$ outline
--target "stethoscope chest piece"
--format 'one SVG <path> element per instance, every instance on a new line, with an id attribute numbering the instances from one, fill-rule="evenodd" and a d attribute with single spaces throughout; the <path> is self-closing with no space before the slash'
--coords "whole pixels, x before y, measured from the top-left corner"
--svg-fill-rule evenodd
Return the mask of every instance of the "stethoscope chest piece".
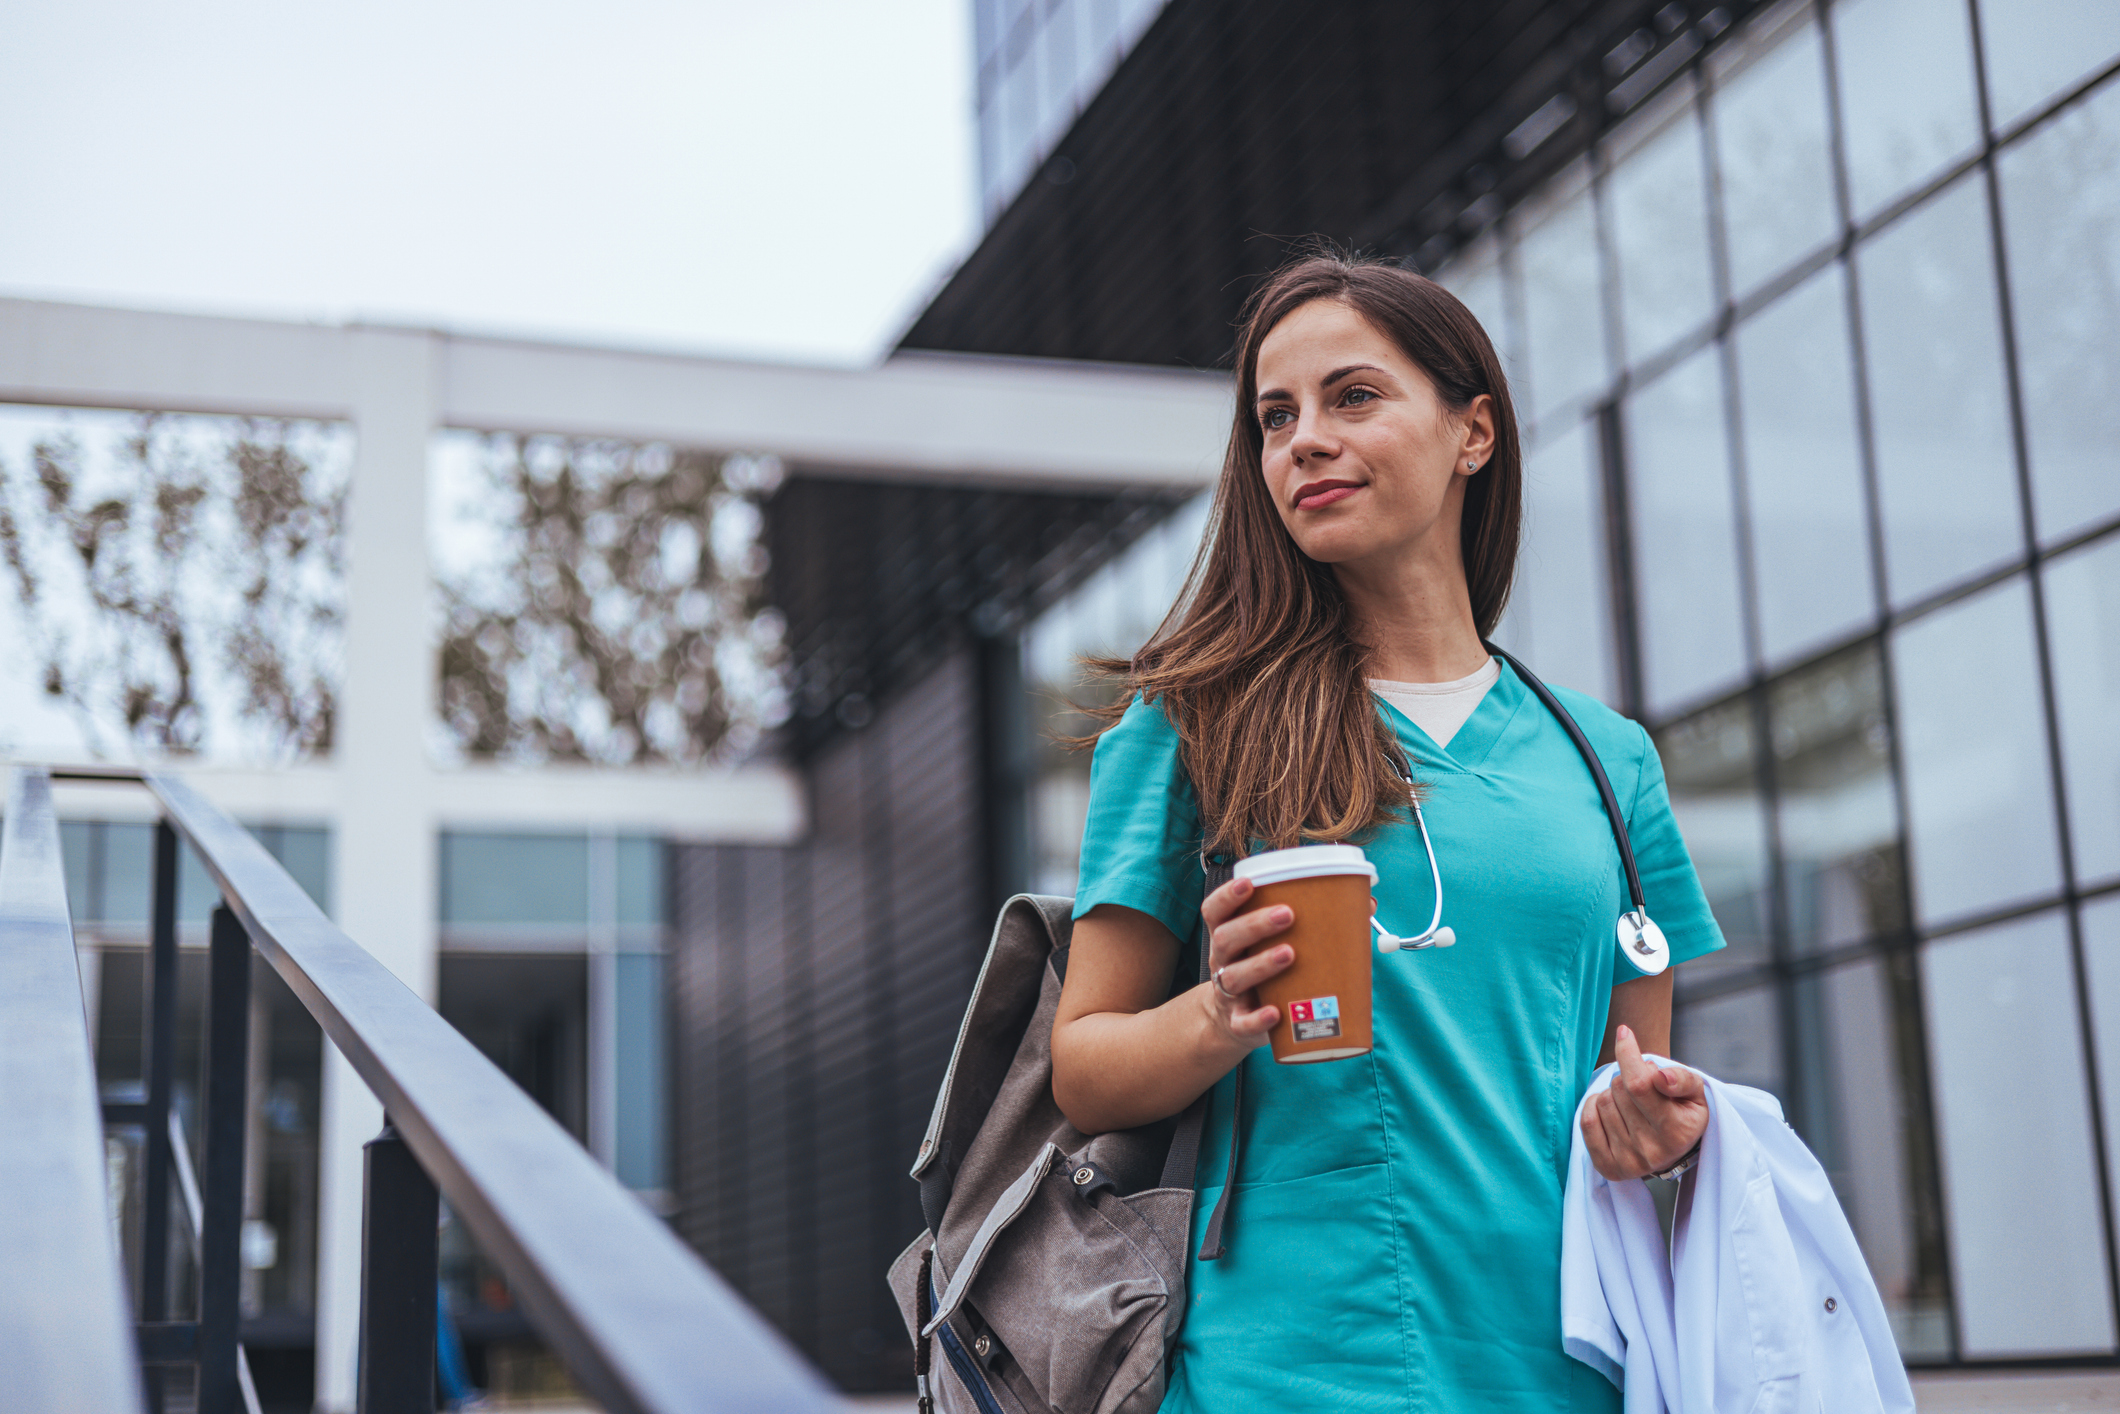
<path id="1" fill-rule="evenodd" d="M 1670 964 L 1670 947 L 1660 927 L 1643 910 L 1631 910 L 1621 915 L 1616 926 L 1617 939 L 1622 952 L 1635 969 L 1645 975 L 1658 975 Z"/>

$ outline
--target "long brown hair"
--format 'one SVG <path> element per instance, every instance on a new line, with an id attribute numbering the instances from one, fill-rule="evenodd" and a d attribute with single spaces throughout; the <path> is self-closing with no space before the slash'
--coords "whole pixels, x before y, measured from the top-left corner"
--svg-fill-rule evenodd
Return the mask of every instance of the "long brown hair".
<path id="1" fill-rule="evenodd" d="M 1360 314 L 1427 374 L 1443 406 L 1461 416 L 1483 393 L 1494 400 L 1496 447 L 1486 466 L 1468 481 L 1462 511 L 1461 545 L 1474 619 L 1483 638 L 1493 631 L 1510 593 L 1521 536 L 1521 451 L 1507 380 L 1486 332 L 1458 299 L 1432 281 L 1383 261 L 1315 254 L 1294 260 L 1272 275 L 1246 303 L 1238 342 L 1233 426 L 1207 529 L 1182 593 L 1157 632 L 1132 660 L 1088 660 L 1090 671 L 1124 688 L 1114 703 L 1091 711 L 1104 731 L 1115 723 L 1133 697 L 1159 702 L 1181 736 L 1181 758 L 1198 794 L 1207 849 L 1242 854 L 1254 839 L 1273 849 L 1358 835 L 1404 812 L 1409 790 L 1396 771 L 1397 745 L 1367 686 L 1363 647 L 1354 639 L 1347 602 L 1332 568 L 1302 553 L 1284 526 L 1264 482 L 1261 429 L 1255 417 L 1258 354 L 1263 340 L 1289 313 L 1315 300 L 1336 300 Z"/>

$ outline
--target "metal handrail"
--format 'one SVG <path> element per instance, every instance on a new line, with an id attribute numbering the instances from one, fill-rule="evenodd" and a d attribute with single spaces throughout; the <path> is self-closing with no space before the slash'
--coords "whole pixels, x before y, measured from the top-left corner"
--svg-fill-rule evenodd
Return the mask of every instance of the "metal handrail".
<path id="1" fill-rule="evenodd" d="M 144 781 L 199 858 L 255 944 L 378 1098 L 398 1132 L 578 1381 L 609 1410 L 655 1414 L 837 1410 L 838 1399 L 804 1359 L 518 1086 L 374 957 L 343 933 L 251 835 L 179 778 L 148 772 Z"/>
<path id="2" fill-rule="evenodd" d="M 11 1350 L 0 1410 L 139 1410 L 141 1392 L 106 1211 L 97 1103 L 48 784 L 51 778 L 145 784 L 220 890 L 213 955 L 216 1031 L 229 1030 L 228 1064 L 241 1069 L 239 1015 L 251 946 L 271 964 L 382 1103 L 386 1129 L 368 1148 L 363 1264 L 363 1409 L 419 1405 L 432 1387 L 435 1189 L 439 1189 L 584 1390 L 614 1414 L 836 1412 L 838 1397 L 798 1353 L 501 1070 L 330 919 L 254 837 L 178 777 L 100 766 L 92 769 L 17 769 L 0 872 L 0 1199 L 35 1190 L 35 1204 L 0 1205 L 0 1330 Z M 241 1159 L 240 1125 L 208 1145 L 205 1247 L 225 1266 L 239 1211 L 225 1209 Z M 233 1326 L 142 1321 L 137 1354 L 150 1361 L 232 1356 Z M 216 1408 L 232 1407 L 236 1365 L 216 1374 Z M 174 887 L 174 838 L 156 892 Z M 104 1105 L 106 1116 L 154 1107 Z M 83 1262 L 103 1274 L 82 1283 Z M 91 1365 L 113 1392 L 87 1378 Z"/>
<path id="3" fill-rule="evenodd" d="M 168 1141 L 179 1195 L 186 1220 L 186 1229 L 195 1261 L 203 1267 L 205 1262 L 204 1233 L 204 1208 L 200 1187 L 190 1156 L 190 1148 L 180 1113 L 172 1109 L 168 1118 Z M 245 1348 L 238 1343 L 235 1353 L 239 1391 L 246 1414 L 261 1414 L 260 1403 Z"/>
<path id="4" fill-rule="evenodd" d="M 0 1411 L 140 1411 L 143 1397 L 127 1296 L 107 1203 L 102 1120 L 84 1013 L 84 998 L 67 902 L 60 839 L 45 771 L 19 768 L 11 781 L 0 848 L 0 1136 L 0 1328 L 0 1344 L 7 1352 L 0 1388 Z"/>

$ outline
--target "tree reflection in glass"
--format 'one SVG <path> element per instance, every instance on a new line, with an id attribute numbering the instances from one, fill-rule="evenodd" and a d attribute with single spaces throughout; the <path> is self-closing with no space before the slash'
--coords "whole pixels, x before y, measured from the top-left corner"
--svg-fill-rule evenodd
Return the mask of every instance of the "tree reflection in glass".
<path id="1" fill-rule="evenodd" d="M 1949 1353 L 1947 1262 L 1936 1192 L 1934 1145 L 1924 1109 L 1912 1099 L 1922 1071 L 1920 996 L 1911 953 L 1899 951 L 1791 979 L 1787 1000 L 1799 1057 L 1786 1108 L 1792 1122 L 1826 1169 L 1881 1294 L 1902 1356 L 1936 1358 Z"/>
<path id="2" fill-rule="evenodd" d="M 1749 1086 L 1782 1097 L 1786 1091 L 1778 988 L 1766 984 L 1681 1005 L 1674 1015 L 1673 1056 L 1724 1082 Z M 1689 971 L 1702 965 L 1697 961 L 1684 964 Z"/>
<path id="3" fill-rule="evenodd" d="M 1685 977 L 1690 983 L 1732 968 L 1765 962 L 1769 957 L 1767 908 L 1768 870 L 1767 829 L 1755 771 L 1755 738 L 1749 702 L 1739 696 L 1661 730 L 1655 739 L 1665 770 L 1673 810 L 1705 892 L 1729 947 L 1686 966 Z"/>
<path id="4" fill-rule="evenodd" d="M 1708 244 L 1707 199 L 1701 133 L 1689 86 L 1680 86 L 1673 96 L 1684 100 L 1676 109 L 1662 108 L 1630 121 L 1631 130 L 1615 137 L 1606 192 L 1627 357 L 1637 362 L 1708 320 L 1715 296 Z"/>
<path id="5" fill-rule="evenodd" d="M 1744 294 L 1804 254 L 1833 238 L 1840 226 L 1832 182 L 1823 54 L 1817 24 L 1807 16 L 1774 10 L 1739 41 L 1722 47 L 1710 61 L 1716 80 L 1713 109 L 1731 284 L 1735 293 Z"/>
<path id="6" fill-rule="evenodd" d="M 1528 216 L 1518 245 L 1525 327 L 1524 331 L 1531 420 L 1537 422 L 1569 403 L 1599 389 L 1608 377 L 1607 352 L 1603 328 L 1603 300 L 1596 219 L 1585 174 L 1578 172 L 1554 180 L 1552 205 Z"/>
<path id="7" fill-rule="evenodd" d="M 1954 0 L 1845 0 L 1828 11 L 1838 47 L 1838 71 L 1849 185 L 1857 219 L 1865 218 L 1973 150 L 1980 137 L 1974 62 L 1967 6 Z"/>
<path id="8" fill-rule="evenodd" d="M 2106 86 L 2000 156 L 1999 168 L 2037 531 L 2050 544 L 2120 512 L 2120 408 L 2111 391 L 2120 384 L 2120 82 Z"/>
<path id="9" fill-rule="evenodd" d="M 1992 254 L 1983 189 L 1975 179 L 1961 182 L 1857 250 L 1889 592 L 1900 605 L 2022 553 L 2022 538 Z"/>
<path id="10" fill-rule="evenodd" d="M 1769 713 L 1777 777 L 1785 912 L 1792 949 L 1803 953 L 1892 934 L 1905 925 L 1904 878 L 1897 809 L 1890 772 L 1890 742 L 1881 671 L 1875 644 L 1867 644 L 1783 678 L 1769 691 Z"/>

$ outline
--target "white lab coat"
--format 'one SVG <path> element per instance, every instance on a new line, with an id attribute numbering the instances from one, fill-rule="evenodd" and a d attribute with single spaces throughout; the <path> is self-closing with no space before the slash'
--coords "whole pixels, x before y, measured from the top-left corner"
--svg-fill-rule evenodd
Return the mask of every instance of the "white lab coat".
<path id="1" fill-rule="evenodd" d="M 1710 1115 L 1698 1166 L 1682 1192 L 1668 1255 L 1652 1198 L 1643 1181 L 1607 1182 L 1591 1165 L 1577 1114 L 1564 1207 L 1562 1273 L 1563 1346 L 1623 1389 L 1624 1414 L 1861 1414 L 1915 1410 L 1913 1397 L 1880 1297 L 1821 1165 L 1785 1121 L 1778 1102 L 1765 1092 L 1705 1077 Z M 1581 1103 L 1609 1087 L 1618 1066 L 1600 1069 Z"/>

